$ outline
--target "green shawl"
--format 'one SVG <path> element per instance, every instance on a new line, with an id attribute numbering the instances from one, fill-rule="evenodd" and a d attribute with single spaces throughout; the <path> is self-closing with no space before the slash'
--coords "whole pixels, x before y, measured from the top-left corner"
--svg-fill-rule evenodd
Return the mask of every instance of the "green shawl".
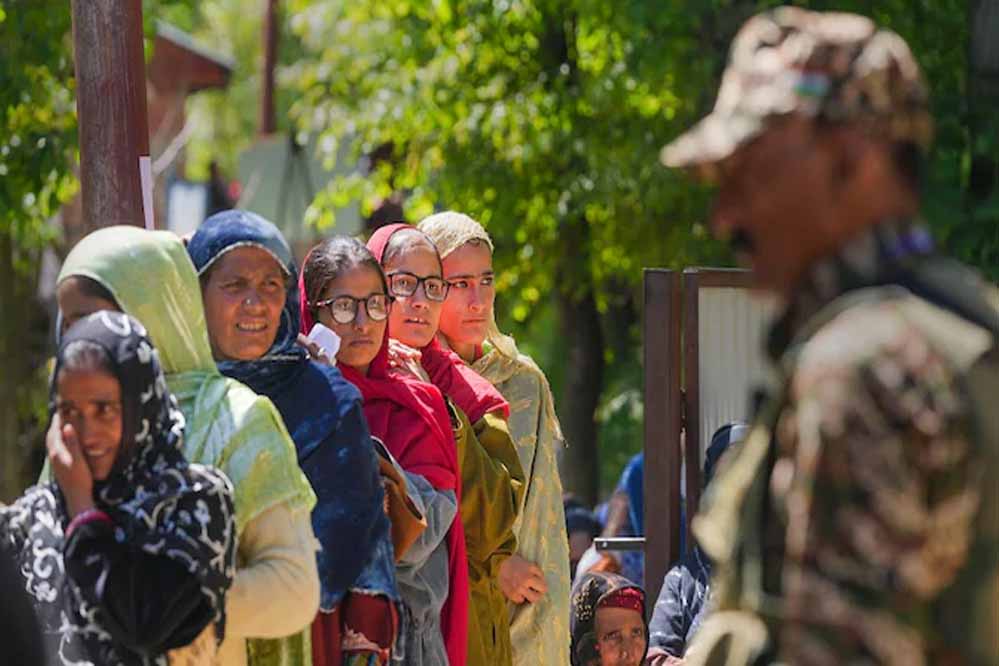
<path id="1" fill-rule="evenodd" d="M 509 403 L 511 411 L 508 425 L 525 473 L 527 484 L 514 531 L 517 537 L 519 554 L 538 565 L 543 571 L 549 588 L 548 594 L 536 603 L 511 606 L 510 629 L 514 666 L 534 666 L 538 664 L 569 664 L 569 551 L 562 500 L 562 488 L 558 468 L 558 450 L 565 444 L 554 408 L 554 401 L 545 375 L 532 359 L 518 351 L 512 339 L 493 330 L 483 356 L 472 364 L 473 369 L 496 386 Z"/>
<path id="2" fill-rule="evenodd" d="M 220 468 L 234 484 L 237 534 L 256 517 L 271 508 L 285 502 L 293 512 L 303 510 L 310 512 L 317 499 L 298 465 L 295 447 L 277 410 L 268 398 L 260 396 L 239 382 L 221 375 L 211 354 L 198 276 L 180 239 L 172 233 L 147 231 L 130 225 L 100 229 L 80 241 L 67 256 L 57 282 L 72 276 L 90 277 L 111 292 L 120 308 L 144 324 L 157 350 L 169 389 L 178 401 L 186 422 L 183 451 L 190 461 Z M 251 654 L 301 652 L 300 643 L 308 636 L 297 635 L 278 641 L 249 640 Z M 261 660 L 269 664 L 287 662 L 286 658 Z"/>
<path id="3" fill-rule="evenodd" d="M 198 277 L 179 238 L 168 232 L 152 232 L 128 225 L 101 229 L 80 241 L 66 259 L 57 281 L 73 276 L 89 277 L 110 291 L 121 308 L 145 325 L 157 350 L 170 389 L 179 402 L 186 421 L 184 451 L 189 461 L 219 467 L 234 484 L 238 533 L 252 519 L 281 502 L 289 502 L 292 509 L 312 509 L 314 493 L 298 467 L 294 446 L 273 403 L 218 371 L 210 349 Z"/>

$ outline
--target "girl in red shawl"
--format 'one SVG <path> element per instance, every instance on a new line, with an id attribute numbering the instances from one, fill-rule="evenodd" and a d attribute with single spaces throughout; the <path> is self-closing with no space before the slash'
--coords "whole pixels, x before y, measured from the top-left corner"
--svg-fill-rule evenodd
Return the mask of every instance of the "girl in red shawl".
<path id="1" fill-rule="evenodd" d="M 300 281 L 303 332 L 309 332 L 316 320 L 331 329 L 341 338 L 336 364 L 345 378 L 361 389 L 363 408 L 372 435 L 379 438 L 406 471 L 411 495 L 425 517 L 428 526 L 397 564 L 397 579 L 406 615 L 398 647 L 403 653 L 394 656 L 414 666 L 459 666 L 465 663 L 467 645 L 468 571 L 462 522 L 454 519 L 462 493 L 455 443 L 447 408 L 438 388 L 403 376 L 389 368 L 386 330 L 392 303 L 382 269 L 368 250 L 355 239 L 335 236 L 313 249 L 305 261 Z"/>
<path id="2" fill-rule="evenodd" d="M 384 269 L 393 303 L 387 326 L 392 354 L 404 367 L 407 360 L 418 361 L 415 372 L 435 385 L 448 400 L 452 416 L 463 490 L 459 510 L 466 540 L 470 586 L 468 666 L 510 666 L 512 658 L 508 609 L 500 574 L 504 563 L 515 553 L 517 545 L 514 529 L 524 485 L 524 473 L 507 425 L 509 406 L 495 387 L 465 364 L 457 354 L 441 345 L 437 338 L 441 309 L 450 285 L 442 278 L 442 263 L 433 242 L 419 230 L 407 224 L 394 224 L 378 229 L 367 244 Z M 398 343 L 419 353 L 401 351 Z"/>

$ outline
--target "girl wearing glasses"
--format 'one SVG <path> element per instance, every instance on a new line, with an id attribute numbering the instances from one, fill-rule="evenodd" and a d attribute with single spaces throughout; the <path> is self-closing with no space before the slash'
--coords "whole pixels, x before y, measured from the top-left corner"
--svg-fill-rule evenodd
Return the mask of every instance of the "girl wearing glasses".
<path id="1" fill-rule="evenodd" d="M 506 423 L 510 407 L 495 388 L 466 365 L 455 353 L 442 347 L 436 338 L 442 305 L 450 286 L 441 278 L 442 266 L 435 246 L 421 231 L 407 224 L 392 224 L 376 230 L 367 245 L 385 270 L 393 306 L 388 321 L 389 338 L 419 352 L 417 372 L 441 390 L 448 401 L 458 454 L 463 490 L 459 511 L 465 531 L 470 583 L 469 645 L 466 663 L 470 666 L 509 666 L 511 662 L 510 633 L 506 598 L 499 584 L 499 568 L 517 549 L 514 527 L 523 487 L 524 475 Z"/>
<path id="2" fill-rule="evenodd" d="M 406 617 L 396 659 L 413 666 L 441 666 L 465 664 L 468 621 L 468 571 L 462 522 L 455 519 L 462 490 L 453 432 L 442 395 L 436 387 L 402 375 L 389 367 L 387 327 L 393 304 L 381 266 L 369 251 L 355 239 L 339 236 L 328 239 L 313 249 L 305 260 L 299 283 L 303 332 L 309 332 L 316 320 L 334 331 L 342 340 L 335 360 L 344 377 L 360 389 L 364 412 L 371 434 L 380 439 L 405 470 L 412 495 L 426 519 L 427 527 L 397 563 L 396 575 Z"/>

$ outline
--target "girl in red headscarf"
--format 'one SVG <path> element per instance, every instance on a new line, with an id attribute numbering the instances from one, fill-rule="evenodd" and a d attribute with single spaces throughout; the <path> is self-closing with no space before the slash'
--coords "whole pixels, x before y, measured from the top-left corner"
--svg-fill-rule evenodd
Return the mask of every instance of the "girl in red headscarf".
<path id="1" fill-rule="evenodd" d="M 415 372 L 435 385 L 448 399 L 460 465 L 463 491 L 459 507 L 466 540 L 470 585 L 468 666 L 510 666 L 512 660 L 508 600 L 518 603 L 525 603 L 512 584 L 504 586 L 503 565 L 517 549 L 514 528 L 522 498 L 525 479 L 517 452 L 508 430 L 509 405 L 495 387 L 464 363 L 457 354 L 441 345 L 437 338 L 441 309 L 450 285 L 442 278 L 442 265 L 437 249 L 426 235 L 408 224 L 394 224 L 378 229 L 368 242 L 368 248 L 384 268 L 393 305 L 389 318 L 390 355 L 405 367 L 407 359 L 419 362 Z M 398 343 L 411 349 L 400 352 Z"/>
<path id="2" fill-rule="evenodd" d="M 430 384 L 409 378 L 390 369 L 386 330 L 392 302 L 381 267 L 368 250 L 353 238 L 333 237 L 313 249 L 305 261 L 300 281 L 302 332 L 309 332 L 317 320 L 340 336 L 340 347 L 336 354 L 337 365 L 344 377 L 360 389 L 364 401 L 363 408 L 372 435 L 380 439 L 405 470 L 410 493 L 425 517 L 428 526 L 397 564 L 397 578 L 406 613 L 400 645 L 405 664 L 435 666 L 448 663 L 457 666 L 466 663 L 469 585 L 464 532 L 461 521 L 455 519 L 462 490 L 455 443 L 448 410 L 440 391 Z"/>

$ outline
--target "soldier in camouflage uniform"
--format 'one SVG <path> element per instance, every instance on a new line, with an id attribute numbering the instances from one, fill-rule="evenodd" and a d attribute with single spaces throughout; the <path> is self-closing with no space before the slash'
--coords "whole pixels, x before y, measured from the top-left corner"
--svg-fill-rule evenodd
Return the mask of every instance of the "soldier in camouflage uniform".
<path id="1" fill-rule="evenodd" d="M 780 388 L 763 404 L 747 440 L 729 456 L 694 523 L 694 534 L 714 562 L 713 611 L 687 655 L 687 663 L 890 664 L 999 664 L 999 352 L 996 345 L 999 323 L 993 292 L 974 272 L 938 254 L 919 219 L 919 167 L 931 136 L 926 87 L 905 41 L 862 17 L 783 8 L 750 19 L 735 38 L 714 111 L 663 150 L 666 166 L 689 168 L 720 186 L 711 224 L 714 234 L 729 238 L 754 269 L 761 286 L 781 296 L 784 307 L 769 336 L 769 351 L 781 377 Z"/>

